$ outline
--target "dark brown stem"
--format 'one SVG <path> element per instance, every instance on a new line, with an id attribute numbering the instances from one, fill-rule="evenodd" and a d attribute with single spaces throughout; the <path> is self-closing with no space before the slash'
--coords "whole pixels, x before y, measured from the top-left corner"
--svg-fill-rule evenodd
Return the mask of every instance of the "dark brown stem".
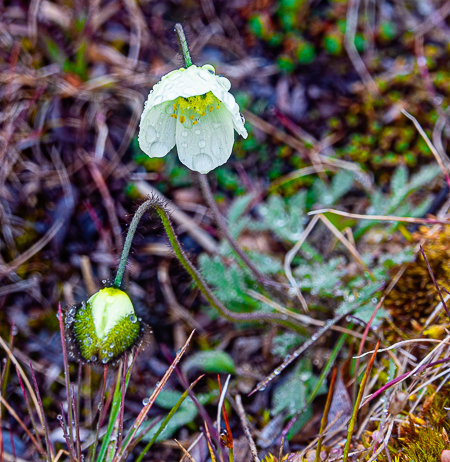
<path id="1" fill-rule="evenodd" d="M 259 271 L 228 230 L 227 224 L 216 203 L 208 181 L 207 175 L 198 173 L 198 176 L 201 188 L 205 199 L 208 205 L 211 209 L 220 232 L 229 243 L 236 253 L 254 275 L 259 283 L 263 285 L 279 286 L 279 284 L 271 280 Z"/>

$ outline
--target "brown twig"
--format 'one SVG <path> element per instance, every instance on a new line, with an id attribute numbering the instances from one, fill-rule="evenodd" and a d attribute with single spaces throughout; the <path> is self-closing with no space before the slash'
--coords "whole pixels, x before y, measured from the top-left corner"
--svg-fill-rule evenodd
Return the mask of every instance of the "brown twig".
<path id="1" fill-rule="evenodd" d="M 249 428 L 246 417 L 242 402 L 241 396 L 238 393 L 235 398 L 237 409 L 245 435 L 247 438 L 250 448 L 251 452 L 254 462 L 260 462 L 258 455 L 257 449 L 251 434 Z"/>

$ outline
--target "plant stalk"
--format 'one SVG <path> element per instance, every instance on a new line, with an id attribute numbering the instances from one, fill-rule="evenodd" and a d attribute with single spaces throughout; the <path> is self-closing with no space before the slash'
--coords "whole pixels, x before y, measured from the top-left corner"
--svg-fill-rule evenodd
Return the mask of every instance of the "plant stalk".
<path id="1" fill-rule="evenodd" d="M 192 263 L 184 252 L 172 226 L 168 213 L 163 205 L 154 198 L 149 198 L 139 207 L 134 216 L 130 225 L 126 239 L 114 285 L 119 288 L 121 285 L 131 244 L 139 222 L 146 211 L 153 209 L 157 213 L 164 227 L 175 254 L 180 262 L 189 274 L 206 299 L 215 310 L 223 317 L 232 322 L 237 322 L 258 323 L 262 322 L 273 323 L 291 328 L 303 334 L 307 331 L 302 326 L 285 318 L 284 314 L 274 313 L 236 313 L 226 308 L 220 300 L 215 295 Z"/>
<path id="2" fill-rule="evenodd" d="M 187 42 L 182 25 L 178 22 L 175 26 L 175 31 L 177 34 L 178 43 L 185 63 L 186 68 L 187 68 L 193 64 L 191 58 Z"/>

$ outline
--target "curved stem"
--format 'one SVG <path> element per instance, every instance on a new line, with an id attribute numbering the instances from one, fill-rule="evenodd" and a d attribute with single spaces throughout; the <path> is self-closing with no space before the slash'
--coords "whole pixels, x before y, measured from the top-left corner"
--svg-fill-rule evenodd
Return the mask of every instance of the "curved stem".
<path id="1" fill-rule="evenodd" d="M 150 208 L 151 208 L 152 204 L 145 205 L 149 202 L 155 200 L 151 199 L 142 204 L 138 209 L 135 214 L 129 227 L 127 235 L 122 252 L 120 261 L 117 273 L 115 279 L 114 284 L 118 289 L 121 286 L 124 273 L 125 273 L 126 265 L 134 236 L 138 225 L 140 220 L 145 212 Z"/>
<path id="2" fill-rule="evenodd" d="M 191 58 L 187 42 L 182 25 L 178 22 L 175 26 L 175 30 L 177 34 L 178 43 L 185 63 L 186 68 L 187 68 L 193 64 Z"/>
<path id="3" fill-rule="evenodd" d="M 287 319 L 285 315 L 277 313 L 265 313 L 261 312 L 253 313 L 238 313 L 231 311 L 218 299 L 189 259 L 184 252 L 172 226 L 168 213 L 165 209 L 164 205 L 154 198 L 150 198 L 139 207 L 131 223 L 124 246 L 118 271 L 115 281 L 115 286 L 120 287 L 123 275 L 125 270 L 126 262 L 133 238 L 139 221 L 145 212 L 151 209 L 155 210 L 161 220 L 174 251 L 179 261 L 190 275 L 195 283 L 211 306 L 223 317 L 232 322 L 264 322 L 273 323 L 291 328 L 304 335 L 308 335 L 307 330 L 302 326 Z"/>

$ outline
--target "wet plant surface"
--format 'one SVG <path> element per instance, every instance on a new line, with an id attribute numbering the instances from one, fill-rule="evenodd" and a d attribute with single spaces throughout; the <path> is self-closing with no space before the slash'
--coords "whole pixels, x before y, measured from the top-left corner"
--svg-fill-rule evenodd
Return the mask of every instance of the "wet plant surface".
<path id="1" fill-rule="evenodd" d="M 433 461 L 448 458 L 448 326 L 449 256 L 448 199 L 449 82 L 448 3 L 440 2 L 258 0 L 240 1 L 14 1 L 0 2 L 0 327 L 1 347 L 0 460 L 178 461 L 187 449 L 186 460 L 288 460 Z M 165 157 L 149 158 L 138 146 L 139 121 L 149 90 L 166 74 L 184 65 L 173 29 L 178 21 L 183 25 L 195 65 L 210 64 L 227 79 L 246 122 L 247 139 L 237 135 L 230 160 L 204 177 L 184 167 L 174 147 Z M 148 197 L 154 204 L 139 222 L 123 276 L 116 282 L 120 256 L 135 212 Z M 106 297 L 92 307 L 97 294 L 118 295 L 127 297 L 125 309 Z M 195 99 L 200 116 L 213 105 Z M 193 111 L 188 100 L 177 115 L 184 118 Z"/>

